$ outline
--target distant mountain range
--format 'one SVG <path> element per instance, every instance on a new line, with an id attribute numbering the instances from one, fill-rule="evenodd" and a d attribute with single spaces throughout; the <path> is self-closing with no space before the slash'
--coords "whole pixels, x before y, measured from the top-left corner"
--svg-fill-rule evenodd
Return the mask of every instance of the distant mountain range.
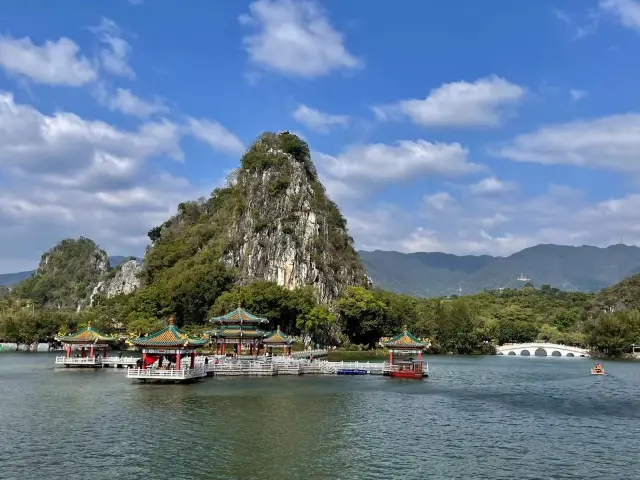
<path id="1" fill-rule="evenodd" d="M 15 284 L 31 276 L 36 270 L 30 270 L 32 271 L 27 271 L 12 273 L 0 274 L 0 286 L 10 286 Z M 111 268 L 114 268 L 119 265 L 130 257 L 124 256 L 110 256 L 109 260 Z"/>
<path id="2" fill-rule="evenodd" d="M 405 254 L 392 251 L 359 251 L 361 258 L 375 286 L 397 292 L 426 297 L 476 293 L 488 289 L 521 287 L 529 281 L 537 287 L 547 284 L 563 290 L 593 292 L 612 285 L 633 274 L 640 272 L 640 247 L 619 244 L 603 248 L 588 246 L 575 247 L 546 244 L 528 248 L 507 257 L 477 256 L 459 256 L 441 253 L 413 253 Z"/>
<path id="3" fill-rule="evenodd" d="M 538 287 L 547 284 L 563 290 L 593 292 L 612 285 L 631 275 L 640 272 L 640 247 L 619 244 L 603 248 L 588 246 L 575 247 L 546 244 L 528 248 L 507 257 L 479 256 L 460 256 L 442 253 L 401 253 L 393 251 L 359 251 L 360 256 L 375 286 L 396 292 L 425 297 L 429 297 L 476 293 L 486 289 L 509 288 L 518 288 L 529 282 Z M 0 274 L 0 286 L 10 286 L 30 276 L 34 271 Z M 113 268 L 130 257 L 120 256 L 111 256 L 109 261 Z"/>

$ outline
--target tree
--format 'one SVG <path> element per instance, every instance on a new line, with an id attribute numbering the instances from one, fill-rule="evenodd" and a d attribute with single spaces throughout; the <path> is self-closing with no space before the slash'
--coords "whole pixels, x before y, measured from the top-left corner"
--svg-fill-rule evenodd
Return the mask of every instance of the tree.
<path id="1" fill-rule="evenodd" d="M 352 343 L 370 345 L 374 345 L 385 332 L 384 328 L 384 323 L 388 313 L 386 305 L 377 299 L 373 292 L 362 287 L 355 287 L 351 286 L 346 288 L 337 303 L 337 309 L 344 326 L 344 331 Z"/>
<path id="2" fill-rule="evenodd" d="M 304 332 L 308 333 L 311 337 L 314 343 L 319 343 L 323 345 L 328 345 L 333 344 L 336 337 L 334 331 L 336 324 L 336 316 L 323 306 L 316 306 L 298 318 L 297 323 L 298 328 Z"/>

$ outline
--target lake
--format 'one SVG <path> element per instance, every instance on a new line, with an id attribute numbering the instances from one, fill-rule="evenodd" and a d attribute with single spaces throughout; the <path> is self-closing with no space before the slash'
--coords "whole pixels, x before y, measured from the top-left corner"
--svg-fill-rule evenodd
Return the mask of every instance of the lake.
<path id="1" fill-rule="evenodd" d="M 431 377 L 423 381 L 400 380 L 377 376 L 318 376 L 247 378 L 209 378 L 193 385 L 142 385 L 126 379 L 122 369 L 87 370 L 53 369 L 54 354 L 2 353 L 0 357 L 0 479 L 197 479 L 515 479 L 640 479 L 640 363 L 604 361 L 606 377 L 590 376 L 593 360 L 576 358 L 427 356 Z"/>

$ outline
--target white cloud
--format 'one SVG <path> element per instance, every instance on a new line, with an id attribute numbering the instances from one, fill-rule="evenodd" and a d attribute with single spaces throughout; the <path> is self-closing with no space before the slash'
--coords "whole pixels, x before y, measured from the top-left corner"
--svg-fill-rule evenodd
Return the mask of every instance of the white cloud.
<path id="1" fill-rule="evenodd" d="M 168 107 L 159 98 L 149 101 L 140 98 L 135 95 L 128 89 L 117 88 L 115 92 L 110 95 L 105 92 L 99 94 L 99 100 L 112 111 L 117 111 L 124 114 L 141 118 L 145 118 L 160 113 L 165 113 L 169 111 Z"/>
<path id="2" fill-rule="evenodd" d="M 423 140 L 403 140 L 391 145 L 380 143 L 348 146 L 340 155 L 332 156 L 315 152 L 314 158 L 323 182 L 332 198 L 361 197 L 376 185 L 385 185 L 412 180 L 429 175 L 443 177 L 454 177 L 482 171 L 484 166 L 469 162 L 467 149 L 458 144 L 433 143 Z"/>
<path id="3" fill-rule="evenodd" d="M 569 92 L 571 97 L 574 101 L 578 101 L 584 98 L 589 94 L 586 90 L 575 89 L 571 89 Z"/>
<path id="4" fill-rule="evenodd" d="M 70 39 L 63 37 L 56 41 L 47 41 L 41 46 L 35 45 L 30 38 L 15 39 L 10 36 L 0 36 L 0 67 L 11 74 L 27 77 L 34 82 L 41 84 L 73 86 L 80 86 L 94 81 L 97 77 L 97 71 L 94 64 L 86 58 L 79 55 L 79 47 Z"/>
<path id="5" fill-rule="evenodd" d="M 245 150 L 245 146 L 238 137 L 217 122 L 209 120 L 201 119 L 189 118 L 186 130 L 190 134 L 202 141 L 208 144 L 214 149 L 232 154 L 240 154 Z"/>
<path id="6" fill-rule="evenodd" d="M 180 137 L 183 133 L 180 126 L 167 121 L 147 122 L 134 130 L 124 130 L 100 121 L 89 121 L 69 112 L 58 112 L 52 115 L 45 115 L 29 105 L 17 104 L 9 93 L 0 93 L 0 180 L 3 186 L 0 195 L 0 271 L 32 269 L 40 254 L 64 238 L 84 235 L 97 241 L 112 254 L 141 254 L 147 242 L 146 231 L 168 219 L 180 202 L 197 198 L 210 192 L 215 179 L 204 180 L 202 185 L 163 172 L 157 158 L 167 156 L 181 161 Z"/>
<path id="7" fill-rule="evenodd" d="M 102 45 L 99 55 L 100 64 L 103 70 L 113 75 L 131 78 L 135 77 L 135 73 L 129 64 L 129 57 L 131 53 L 131 45 L 123 38 L 121 28 L 113 21 L 106 18 L 102 18 L 101 23 L 95 27 L 90 28 L 98 37 Z"/>
<path id="8" fill-rule="evenodd" d="M 240 23 L 254 30 L 243 41 L 251 61 L 260 66 L 286 75 L 310 78 L 329 74 L 333 71 L 343 69 L 354 69 L 362 66 L 362 61 L 350 53 L 345 46 L 343 36 L 332 27 L 325 13 L 319 5 L 310 1 L 274 0 L 258 0 L 249 5 L 250 14 L 240 16 Z"/>
<path id="9" fill-rule="evenodd" d="M 305 125 L 310 129 L 319 132 L 328 132 L 333 127 L 344 127 L 348 125 L 349 121 L 349 116 L 345 115 L 335 115 L 326 113 L 309 107 L 305 105 L 300 105 L 293 113 L 293 117 L 296 121 Z"/>
<path id="10" fill-rule="evenodd" d="M 604 11 L 616 16 L 622 25 L 629 28 L 640 31 L 640 2 L 633 0 L 600 0 L 600 8 Z"/>
<path id="11" fill-rule="evenodd" d="M 583 15 L 579 16 L 584 18 L 578 18 L 578 15 L 570 14 L 562 10 L 554 10 L 553 12 L 557 19 L 566 24 L 572 33 L 573 40 L 579 40 L 596 33 L 599 25 L 600 13 L 597 9 L 590 9 Z"/>
<path id="12" fill-rule="evenodd" d="M 494 177 L 487 177 L 474 184 L 470 185 L 469 188 L 470 192 L 475 195 L 491 195 L 502 194 L 514 189 L 517 186 L 512 182 L 506 182 Z"/>
<path id="13" fill-rule="evenodd" d="M 424 99 L 404 100 L 392 105 L 374 107 L 374 114 L 380 120 L 407 117 L 417 124 L 425 126 L 444 126 L 448 127 L 459 126 L 465 127 L 474 126 L 495 126 L 499 125 L 512 108 L 522 100 L 526 93 L 526 89 L 497 76 L 490 76 L 471 83 L 462 81 L 445 84 L 430 91 L 428 96 Z"/>
<path id="14" fill-rule="evenodd" d="M 548 126 L 531 133 L 520 135 L 494 152 L 498 155 L 516 161 L 531 162 L 549 165 L 560 164 L 589 167 L 628 172 L 639 172 L 638 152 L 640 152 L 640 114 L 622 114 L 590 120 L 581 120 L 563 124 Z"/>
<path id="15" fill-rule="evenodd" d="M 592 203 L 579 191 L 569 187 L 551 185 L 545 194 L 525 198 L 513 191 L 508 200 L 491 198 L 479 198 L 463 195 L 456 198 L 445 191 L 427 195 L 415 210 L 388 204 L 364 206 L 355 202 L 344 206 L 350 233 L 356 240 L 357 248 L 369 250 L 380 249 L 406 252 L 425 251 L 437 251 L 458 254 L 481 254 L 508 255 L 528 247 L 543 243 L 605 246 L 619 242 L 621 236 L 627 244 L 640 244 L 640 227 L 637 223 L 637 213 L 640 209 L 640 194 L 631 194 Z"/>

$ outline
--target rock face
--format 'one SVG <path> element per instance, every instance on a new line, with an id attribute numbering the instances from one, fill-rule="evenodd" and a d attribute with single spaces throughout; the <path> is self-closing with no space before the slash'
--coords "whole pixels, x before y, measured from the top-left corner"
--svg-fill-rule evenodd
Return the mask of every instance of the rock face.
<path id="1" fill-rule="evenodd" d="M 328 199 L 310 157 L 308 146 L 296 136 L 286 132 L 263 134 L 243 156 L 240 167 L 229 176 L 226 187 L 215 190 L 209 199 L 179 204 L 177 215 L 148 233 L 154 245 L 146 253 L 143 274 L 145 284 L 152 283 L 157 276 L 172 277 L 167 269 L 175 269 L 183 275 L 190 262 L 220 262 L 234 271 L 238 282 L 244 284 L 259 281 L 271 281 L 290 289 L 305 285 L 314 285 L 321 303 L 330 303 L 349 285 L 369 285 L 369 280 L 346 229 L 346 222 L 334 202 Z"/>
<path id="2" fill-rule="evenodd" d="M 272 281 L 289 289 L 294 289 L 303 285 L 312 285 L 316 288 L 320 302 L 327 303 L 336 298 L 346 285 L 365 285 L 368 280 L 363 267 L 353 247 L 353 240 L 347 235 L 346 222 L 335 204 L 327 198 L 310 158 L 308 147 L 296 136 L 284 132 L 278 135 L 268 134 L 262 136 L 246 154 L 235 179 L 235 187 L 242 191 L 246 207 L 235 219 L 228 233 L 229 247 L 222 257 L 223 263 L 239 271 L 242 282 L 246 283 L 258 280 Z"/>
<path id="3" fill-rule="evenodd" d="M 141 286 L 139 276 L 142 270 L 142 264 L 135 259 L 130 259 L 122 263 L 110 272 L 105 279 L 99 281 L 94 288 L 90 298 L 90 305 L 93 305 L 96 299 L 100 294 L 107 298 L 111 298 L 119 295 L 132 293 Z"/>

